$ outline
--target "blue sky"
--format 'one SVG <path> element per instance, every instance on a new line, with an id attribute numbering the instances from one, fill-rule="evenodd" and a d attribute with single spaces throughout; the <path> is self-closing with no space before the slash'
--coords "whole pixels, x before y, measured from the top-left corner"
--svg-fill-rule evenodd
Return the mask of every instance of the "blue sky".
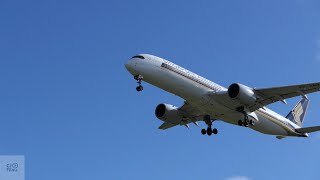
<path id="1" fill-rule="evenodd" d="M 145 83 L 145 89 L 141 94 L 135 91 L 136 83 L 124 67 L 124 63 L 132 56 L 139 53 L 153 54 L 167 59 L 226 87 L 237 81 L 252 87 L 267 87 L 320 81 L 320 2 L 315 0 L 302 1 L 298 0 L 244 1 L 145 1 L 114 0 L 102 1 L 23 1 L 1 0 L 0 5 L 0 155 L 25 155 L 26 165 L 26 179 L 52 180 L 61 179 L 186 179 L 253 180 L 288 179 L 295 180 L 305 179 L 318 180 L 320 176 L 320 133 L 311 134 L 310 138 L 290 138 L 279 141 L 274 136 L 267 136 L 254 131 L 220 122 L 214 125 L 220 130 L 217 136 L 209 137 L 200 135 L 201 128 L 192 126 L 190 130 L 183 127 L 178 127 L 165 131 L 156 129 L 161 123 L 154 115 L 154 109 L 158 103 L 169 103 L 178 106 L 182 104 L 183 100 Z M 311 103 L 305 126 L 320 125 L 320 93 L 309 95 Z M 279 103 L 269 106 L 285 116 L 300 98 L 296 98 L 288 101 L 289 105 Z"/>

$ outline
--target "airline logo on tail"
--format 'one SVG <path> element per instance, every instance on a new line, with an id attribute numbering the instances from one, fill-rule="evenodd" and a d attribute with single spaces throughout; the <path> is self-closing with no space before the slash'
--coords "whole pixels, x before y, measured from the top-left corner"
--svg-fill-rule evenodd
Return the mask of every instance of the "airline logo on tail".
<path id="1" fill-rule="evenodd" d="M 301 99 L 291 112 L 287 115 L 287 118 L 299 126 L 302 127 L 302 126 L 306 113 L 309 104 L 309 100 L 306 98 L 302 98 L 304 99 Z"/>

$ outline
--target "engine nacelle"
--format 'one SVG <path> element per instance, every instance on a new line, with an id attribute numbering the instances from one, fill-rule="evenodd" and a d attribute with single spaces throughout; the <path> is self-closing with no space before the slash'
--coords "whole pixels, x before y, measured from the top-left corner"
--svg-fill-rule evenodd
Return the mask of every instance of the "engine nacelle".
<path id="1" fill-rule="evenodd" d="M 182 119 L 182 115 L 179 113 L 178 108 L 178 107 L 168 104 L 160 104 L 156 107 L 155 112 L 155 114 L 157 118 L 165 122 L 171 123 L 174 124 L 178 124 L 180 123 Z"/>
<path id="2" fill-rule="evenodd" d="M 241 104 L 246 105 L 251 105 L 255 104 L 256 100 L 257 99 L 255 94 L 252 88 L 246 86 L 238 83 L 233 83 L 235 84 L 231 84 L 228 89 L 228 94 L 231 99 L 235 99 L 238 100 Z"/>

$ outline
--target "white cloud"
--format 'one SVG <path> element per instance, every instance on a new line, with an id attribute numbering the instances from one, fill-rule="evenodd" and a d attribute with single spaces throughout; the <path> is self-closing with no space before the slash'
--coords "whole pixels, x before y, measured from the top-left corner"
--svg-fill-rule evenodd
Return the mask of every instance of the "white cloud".
<path id="1" fill-rule="evenodd" d="M 244 176 L 233 176 L 226 179 L 227 180 L 250 180 L 248 177 Z"/>

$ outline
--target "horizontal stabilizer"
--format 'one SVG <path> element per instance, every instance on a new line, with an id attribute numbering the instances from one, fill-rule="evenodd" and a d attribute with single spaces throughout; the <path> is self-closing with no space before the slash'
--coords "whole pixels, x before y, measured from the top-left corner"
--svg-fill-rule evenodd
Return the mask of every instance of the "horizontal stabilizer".
<path id="1" fill-rule="evenodd" d="M 301 133 L 309 133 L 313 132 L 320 131 L 320 126 L 314 126 L 312 127 L 299 128 L 295 130 L 298 132 Z"/>
<path id="2" fill-rule="evenodd" d="M 174 126 L 176 126 L 176 124 L 166 123 L 164 123 L 158 128 L 164 130 L 170 128 Z"/>

